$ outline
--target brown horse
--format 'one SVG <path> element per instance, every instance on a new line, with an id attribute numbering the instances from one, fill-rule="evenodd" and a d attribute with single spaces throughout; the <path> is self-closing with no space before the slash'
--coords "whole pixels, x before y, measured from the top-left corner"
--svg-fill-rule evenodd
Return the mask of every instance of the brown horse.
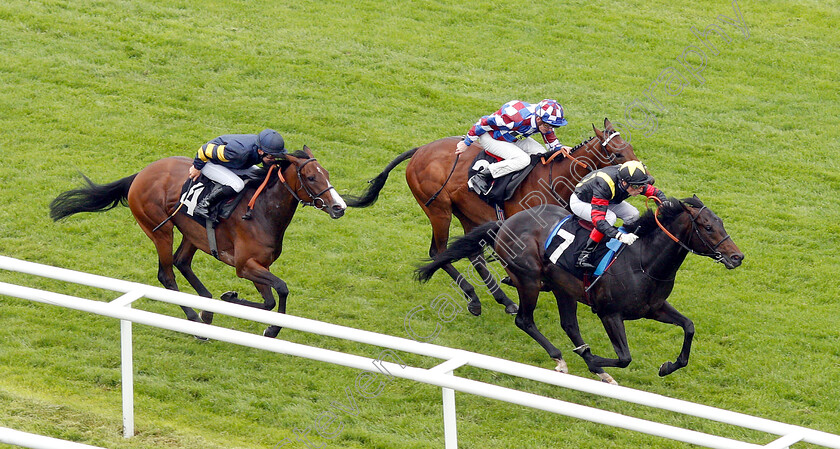
<path id="1" fill-rule="evenodd" d="M 239 204 L 230 217 L 216 226 L 218 257 L 221 261 L 236 268 L 237 275 L 253 282 L 263 299 L 261 303 L 242 300 L 233 292 L 222 295 L 224 301 L 270 310 L 277 304 L 279 313 L 286 313 L 287 284 L 269 271 L 269 266 L 281 255 L 284 232 L 292 219 L 299 203 L 313 206 L 327 213 L 334 219 L 342 217 L 347 206 L 329 182 L 329 173 L 317 161 L 307 146 L 304 150 L 286 155 L 275 170 L 262 169 L 261 175 L 265 178 L 265 188 L 254 203 L 250 218 L 244 218 L 248 208 L 247 199 L 252 198 L 259 182 L 250 182 L 246 187 L 244 200 Z M 183 213 L 175 213 L 171 219 L 157 229 L 179 207 L 182 187 L 187 179 L 192 160 L 185 157 L 170 157 L 152 163 L 138 173 L 108 184 L 98 185 L 85 178 L 87 186 L 64 192 L 51 202 L 50 215 L 56 221 L 79 212 L 102 212 L 113 208 L 121 203 L 128 206 L 141 228 L 154 243 L 159 257 L 158 279 L 167 289 L 178 290 L 173 267 L 177 268 L 200 296 L 213 297 L 191 269 L 191 262 L 197 250 L 211 252 L 205 227 Z M 181 307 L 190 321 L 212 323 L 213 313 L 203 311 L 200 316 L 190 307 Z M 173 255 L 174 227 L 183 234 L 182 242 Z M 263 334 L 274 338 L 281 328 L 271 325 Z M 272 287 L 278 293 L 277 301 L 272 292 Z"/>
<path id="2" fill-rule="evenodd" d="M 370 181 L 371 185 L 360 197 L 348 196 L 347 205 L 351 207 L 367 207 L 375 202 L 392 169 L 406 159 L 411 159 L 406 169 L 406 178 L 410 189 L 431 223 L 433 231 L 429 253 L 431 259 L 446 249 L 452 215 L 457 216 L 466 234 L 480 224 L 497 218 L 495 210 L 467 187 L 468 171 L 480 148 L 475 144 L 460 156 L 455 156 L 455 148 L 461 137 L 448 137 L 405 152 L 392 161 L 377 177 Z M 576 184 L 583 176 L 596 169 L 630 160 L 638 160 L 631 145 L 623 139 L 606 118 L 603 133 L 593 125 L 595 136 L 574 147 L 568 157 L 551 158 L 551 153 L 546 154 L 543 160 L 552 162 L 537 165 L 504 205 L 504 215 L 509 217 L 523 210 L 554 204 L 566 207 Z M 498 303 L 505 305 L 507 313 L 516 313 L 517 307 L 499 287 L 487 267 L 483 255 L 479 254 L 469 260 Z M 469 301 L 468 310 L 476 316 L 481 314 L 481 304 L 473 286 L 452 264 L 446 264 L 442 268 L 459 286 Z"/>

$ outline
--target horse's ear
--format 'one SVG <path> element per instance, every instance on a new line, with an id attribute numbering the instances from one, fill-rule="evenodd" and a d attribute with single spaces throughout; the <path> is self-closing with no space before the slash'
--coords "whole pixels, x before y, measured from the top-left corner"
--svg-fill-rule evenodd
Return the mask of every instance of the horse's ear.
<path id="1" fill-rule="evenodd" d="M 310 158 L 314 158 L 314 156 L 312 152 L 307 145 L 305 145 L 303 146 L 303 150 Z"/>
<path id="2" fill-rule="evenodd" d="M 605 117 L 604 123 L 604 127 L 606 131 L 614 131 L 614 129 L 610 121 Z"/>
<path id="3" fill-rule="evenodd" d="M 594 124 L 592 124 L 592 127 L 597 137 L 603 140 L 603 135 L 601 131 L 594 126 Z"/>

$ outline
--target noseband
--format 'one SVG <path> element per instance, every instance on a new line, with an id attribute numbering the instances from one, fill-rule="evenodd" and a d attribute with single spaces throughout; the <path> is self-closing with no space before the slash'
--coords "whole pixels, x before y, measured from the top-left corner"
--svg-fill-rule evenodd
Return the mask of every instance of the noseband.
<path id="1" fill-rule="evenodd" d="M 708 208 L 704 205 L 696 215 L 692 215 L 690 211 L 684 209 L 691 219 L 692 228 L 694 232 L 700 240 L 711 252 L 705 253 L 694 251 L 667 230 L 661 223 L 658 218 L 659 214 L 659 209 L 655 212 L 654 217 L 657 224 L 664 233 L 672 240 L 680 245 L 684 249 L 691 253 L 712 258 L 717 262 L 723 263 L 724 256 L 718 249 L 720 245 L 731 238 L 728 233 L 716 244 L 713 244 L 706 239 L 700 232 L 696 220 L 702 212 L 704 210 Z"/>
<path id="2" fill-rule="evenodd" d="M 310 206 L 314 207 L 320 210 L 324 210 L 326 207 L 326 202 L 320 197 L 333 188 L 329 183 L 327 188 L 316 194 L 311 189 L 305 181 L 300 171 L 309 163 L 317 161 L 317 158 L 310 158 L 303 162 L 300 166 L 296 166 L 296 173 L 299 180 L 300 186 L 297 190 L 293 190 L 289 185 L 283 176 L 281 171 L 278 171 L 278 177 L 293 197 L 301 204 L 305 207 Z M 305 191 L 306 195 L 310 197 L 310 201 L 305 201 L 299 197 L 297 193 L 301 188 Z"/>

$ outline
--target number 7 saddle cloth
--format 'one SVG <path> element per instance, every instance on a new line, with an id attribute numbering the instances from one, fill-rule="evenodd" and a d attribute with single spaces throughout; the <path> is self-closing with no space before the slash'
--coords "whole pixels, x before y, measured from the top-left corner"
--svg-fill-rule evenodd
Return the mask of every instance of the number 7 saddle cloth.
<path id="1" fill-rule="evenodd" d="M 590 260 L 599 261 L 594 270 L 586 270 L 576 266 L 579 255 L 587 242 L 592 228 L 590 223 L 586 222 L 586 228 L 572 213 L 558 222 L 553 228 L 544 244 L 545 251 L 544 256 L 547 260 L 560 266 L 563 270 L 568 272 L 580 279 L 588 272 L 597 276 L 602 274 L 613 259 L 616 252 L 622 244 L 614 238 L 604 243 L 607 239 L 603 239 L 594 250 Z M 619 232 L 625 232 L 624 228 L 619 228 Z"/>

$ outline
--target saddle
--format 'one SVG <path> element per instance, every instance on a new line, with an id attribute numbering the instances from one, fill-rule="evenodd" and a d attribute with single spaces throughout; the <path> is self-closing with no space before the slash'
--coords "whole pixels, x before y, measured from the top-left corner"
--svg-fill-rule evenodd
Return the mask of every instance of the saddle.
<path id="1" fill-rule="evenodd" d="M 543 161 L 543 157 L 548 155 L 544 154 L 531 155 L 531 160 L 528 166 L 519 171 L 494 179 L 490 190 L 484 195 L 477 193 L 480 198 L 498 210 L 502 210 L 504 202 L 510 199 L 516 191 L 519 186 L 536 166 Z M 502 159 L 490 153 L 486 151 L 480 151 L 473 161 L 468 172 L 468 179 L 472 178 L 482 166 L 486 166 L 502 160 Z"/>
<path id="2" fill-rule="evenodd" d="M 207 220 L 203 217 L 198 216 L 194 214 L 195 207 L 210 191 L 215 182 L 201 174 L 198 179 L 193 182 L 189 179 L 182 185 L 180 201 L 183 205 L 178 212 L 188 216 L 203 226 L 207 225 Z M 245 188 L 242 191 L 232 197 L 226 199 L 213 206 L 210 211 L 210 215 L 222 220 L 229 218 L 233 211 L 245 195 Z M 243 179 L 247 181 L 253 178 L 248 177 Z"/>
<path id="3" fill-rule="evenodd" d="M 622 244 L 616 239 L 611 239 L 604 244 L 599 244 L 593 252 L 591 257 L 599 262 L 594 270 L 586 270 L 575 265 L 581 251 L 587 243 L 592 227 L 591 223 L 573 219 L 574 215 L 568 215 L 554 226 L 544 244 L 545 251 L 544 256 L 547 260 L 558 265 L 564 270 L 582 280 L 588 275 L 600 276 L 607 268 Z M 619 228 L 619 232 L 626 232 L 623 228 Z"/>
<path id="4" fill-rule="evenodd" d="M 494 179 L 490 190 L 484 195 L 477 193 L 483 200 L 492 206 L 499 208 L 503 205 L 506 200 L 510 199 L 518 186 L 533 169 L 539 160 L 539 156 L 531 156 L 531 162 L 527 167 L 519 171 Z M 482 166 L 487 166 L 491 164 L 502 160 L 502 159 L 485 151 L 480 151 L 473 161 L 468 172 L 468 179 L 473 177 Z"/>

